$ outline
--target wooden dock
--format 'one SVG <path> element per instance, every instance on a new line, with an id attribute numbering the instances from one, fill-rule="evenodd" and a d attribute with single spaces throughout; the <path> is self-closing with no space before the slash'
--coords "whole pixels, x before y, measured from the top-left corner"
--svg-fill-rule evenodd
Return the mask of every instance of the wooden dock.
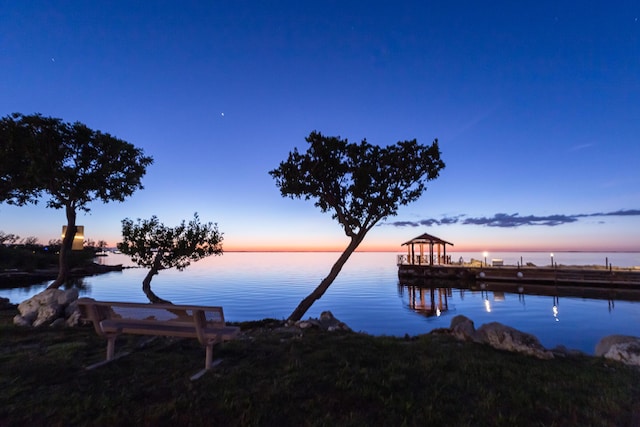
<path id="1" fill-rule="evenodd" d="M 425 288 L 461 288 L 475 290 L 499 290 L 512 292 L 559 296 L 563 294 L 590 297 L 597 294 L 601 298 L 627 297 L 634 300 L 640 300 L 640 267 L 633 268 L 586 266 L 567 266 L 554 264 L 552 256 L 550 266 L 540 267 L 532 265 L 504 265 L 503 259 L 493 259 L 490 266 L 485 256 L 484 262 L 474 260 L 470 263 L 453 263 L 446 249 L 454 244 L 429 234 L 425 233 L 401 244 L 407 247 L 407 252 L 397 256 L 398 274 L 401 286 Z"/>
<path id="2" fill-rule="evenodd" d="M 399 264 L 398 269 L 398 275 L 401 280 L 441 279 L 458 280 L 469 282 L 500 282 L 563 286 L 563 285 L 628 289 L 640 290 L 640 270 L 620 268 L 601 269 L 575 266 L 543 267 L 503 266 L 475 266 L 446 264 L 436 265 L 423 265 Z"/>

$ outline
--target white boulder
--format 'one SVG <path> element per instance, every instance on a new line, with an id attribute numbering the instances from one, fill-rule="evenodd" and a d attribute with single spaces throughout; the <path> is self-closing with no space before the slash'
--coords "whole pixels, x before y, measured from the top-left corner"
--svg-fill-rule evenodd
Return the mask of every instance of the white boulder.
<path id="1" fill-rule="evenodd" d="M 542 359 L 551 359 L 554 357 L 552 352 L 544 348 L 536 337 L 513 328 L 496 322 L 485 324 L 476 330 L 473 321 L 462 315 L 458 315 L 453 318 L 449 329 L 449 333 L 456 338 L 460 340 L 487 344 L 497 349 L 521 353 L 533 356 Z"/>
<path id="2" fill-rule="evenodd" d="M 481 341 L 486 343 L 497 349 L 522 353 L 542 359 L 553 359 L 553 353 L 543 347 L 535 336 L 497 322 L 491 322 L 481 326 L 477 331 L 477 333 Z"/>
<path id="3" fill-rule="evenodd" d="M 640 337 L 627 336 L 621 335 L 612 335 L 602 338 L 597 344 L 595 350 L 595 355 L 618 361 L 628 365 L 640 366 Z"/>
<path id="4" fill-rule="evenodd" d="M 478 340 L 474 324 L 472 320 L 463 315 L 457 315 L 451 320 L 450 329 L 453 336 L 459 340 L 464 341 L 478 341 Z"/>
<path id="5" fill-rule="evenodd" d="M 19 315 L 14 316 L 14 324 L 21 326 L 32 326 L 36 327 L 46 325 L 52 325 L 58 318 L 64 322 L 73 316 L 77 320 L 79 316 L 77 305 L 73 304 L 77 299 L 79 294 L 77 289 L 73 288 L 68 290 L 52 289 L 47 289 L 22 302 L 18 306 Z M 69 309 L 72 305 L 76 308 Z M 55 324 L 60 324 L 60 321 Z"/>

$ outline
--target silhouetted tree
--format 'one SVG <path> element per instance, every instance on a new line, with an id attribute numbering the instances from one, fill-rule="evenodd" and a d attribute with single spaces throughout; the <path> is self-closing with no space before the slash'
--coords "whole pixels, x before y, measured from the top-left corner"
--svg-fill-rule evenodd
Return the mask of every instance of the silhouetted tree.
<path id="1" fill-rule="evenodd" d="M 22 206 L 28 203 L 35 204 L 47 195 L 47 207 L 58 209 L 65 208 L 67 228 L 59 254 L 59 272 L 56 280 L 48 288 L 58 288 L 68 279 L 68 254 L 71 249 L 76 230 L 76 220 L 77 210 L 90 211 L 88 204 L 96 199 L 106 203 L 110 201 L 122 201 L 136 190 L 142 188 L 141 179 L 146 172 L 146 166 L 153 164 L 153 158 L 144 156 L 142 150 L 127 142 L 102 132 L 92 130 L 80 122 L 66 123 L 60 119 L 36 115 L 24 115 L 16 113 L 0 119 L 0 202 Z"/>
<path id="2" fill-rule="evenodd" d="M 20 240 L 20 236 L 12 234 L 6 234 L 2 231 L 0 231 L 0 244 L 12 245 L 13 244 L 19 240 Z"/>
<path id="3" fill-rule="evenodd" d="M 122 220 L 122 228 L 123 242 L 118 243 L 117 247 L 123 253 L 129 255 L 136 264 L 150 269 L 143 282 L 143 291 L 151 303 L 171 303 L 157 296 L 151 289 L 151 279 L 162 270 L 174 267 L 181 271 L 194 262 L 211 255 L 221 255 L 223 251 L 221 243 L 223 239 L 222 233 L 218 231 L 217 225 L 210 222 L 202 225 L 196 212 L 193 219 L 186 225 L 184 219 L 181 224 L 175 228 L 167 227 L 154 216 L 147 220 L 138 219 L 136 224 L 129 218 Z"/>
<path id="4" fill-rule="evenodd" d="M 38 244 L 38 239 L 34 236 L 30 236 L 25 238 L 24 237 L 21 241 L 21 244 L 28 246 L 34 246 Z"/>
<path id="5" fill-rule="evenodd" d="M 103 240 L 99 240 L 97 243 L 97 247 L 102 251 L 107 247 L 107 242 Z"/>
<path id="6" fill-rule="evenodd" d="M 348 246 L 333 266 L 329 274 L 310 295 L 303 299 L 289 317 L 290 322 L 299 320 L 317 299 L 324 294 L 351 255 L 363 240 L 368 231 L 387 216 L 396 215 L 400 205 L 405 205 L 418 199 L 426 189 L 425 183 L 438 177 L 440 171 L 445 165 L 441 159 L 437 139 L 429 146 L 419 145 L 416 140 L 404 141 L 385 147 L 370 144 L 365 140 L 358 144 L 351 143 L 338 137 L 327 137 L 318 132 L 313 132 L 305 139 L 310 145 L 306 153 L 300 154 L 296 148 L 290 153 L 287 161 L 280 163 L 279 167 L 269 172 L 275 180 L 283 197 L 313 199 L 322 212 L 331 211 L 333 218 L 338 220 L 350 240 Z"/>

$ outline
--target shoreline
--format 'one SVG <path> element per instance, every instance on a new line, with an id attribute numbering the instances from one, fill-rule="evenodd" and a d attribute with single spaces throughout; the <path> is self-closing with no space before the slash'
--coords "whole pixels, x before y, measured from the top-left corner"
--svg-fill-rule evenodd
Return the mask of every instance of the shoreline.
<path id="1" fill-rule="evenodd" d="M 12 270 L 0 272 L 0 289 L 8 289 L 32 286 L 45 281 L 53 280 L 57 277 L 58 271 L 57 267 L 55 268 L 30 271 Z M 113 265 L 106 265 L 93 263 L 85 266 L 74 268 L 70 270 L 69 278 L 87 277 L 117 271 L 121 271 L 126 268 L 131 267 L 125 267 L 121 264 Z"/>

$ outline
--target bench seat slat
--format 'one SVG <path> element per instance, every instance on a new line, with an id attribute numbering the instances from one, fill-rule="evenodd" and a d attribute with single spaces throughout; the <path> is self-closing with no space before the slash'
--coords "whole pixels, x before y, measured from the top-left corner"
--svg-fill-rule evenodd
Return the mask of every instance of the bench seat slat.
<path id="1" fill-rule="evenodd" d="M 157 322 L 144 320 L 114 319 L 107 319 L 100 322 L 100 326 L 103 332 L 112 334 L 113 333 L 148 335 L 190 337 L 197 338 L 197 332 L 193 323 L 180 322 Z M 208 326 L 203 329 L 204 336 L 209 339 L 214 338 L 222 340 L 229 340 L 235 337 L 239 333 L 239 328 L 231 326 L 218 327 L 214 326 Z"/>

